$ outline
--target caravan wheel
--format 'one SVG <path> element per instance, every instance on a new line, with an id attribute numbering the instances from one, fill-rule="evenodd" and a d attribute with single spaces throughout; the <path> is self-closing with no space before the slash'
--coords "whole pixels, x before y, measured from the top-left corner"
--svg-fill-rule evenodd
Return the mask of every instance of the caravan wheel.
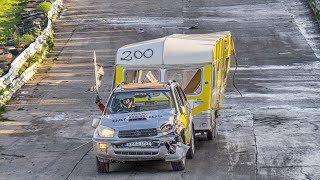
<path id="1" fill-rule="evenodd" d="M 213 128 L 209 131 L 207 133 L 207 139 L 210 140 L 214 140 L 212 139 L 216 138 L 217 134 L 216 123 L 217 125 L 216 120 L 214 120 L 213 123 L 214 123 Z"/>

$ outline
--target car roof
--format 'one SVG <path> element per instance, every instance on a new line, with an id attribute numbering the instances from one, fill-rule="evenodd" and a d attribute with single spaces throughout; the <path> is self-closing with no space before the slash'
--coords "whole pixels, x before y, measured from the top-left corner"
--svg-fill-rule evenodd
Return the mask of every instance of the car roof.
<path id="1" fill-rule="evenodd" d="M 159 90 L 170 89 L 170 84 L 162 82 L 154 82 L 152 83 L 135 83 L 123 84 L 119 86 L 116 90 L 117 92 L 122 91 L 123 91 L 144 90 L 148 89 L 155 90 Z"/>

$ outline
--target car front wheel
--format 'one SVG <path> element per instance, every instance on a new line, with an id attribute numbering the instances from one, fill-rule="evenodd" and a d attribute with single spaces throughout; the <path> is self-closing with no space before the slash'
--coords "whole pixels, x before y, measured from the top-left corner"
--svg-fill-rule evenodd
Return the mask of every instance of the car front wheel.
<path id="1" fill-rule="evenodd" d="M 183 157 L 181 161 L 173 162 L 171 162 L 172 168 L 174 171 L 181 171 L 185 169 L 186 157 L 184 157 L 184 159 Z"/>
<path id="2" fill-rule="evenodd" d="M 188 159 L 192 159 L 194 157 L 195 149 L 195 143 L 194 145 L 195 141 L 195 138 L 193 128 L 191 131 L 191 135 L 190 140 L 188 152 L 187 151 L 186 158 Z"/>
<path id="3" fill-rule="evenodd" d="M 96 164 L 98 173 L 108 173 L 109 171 L 109 163 L 100 162 L 96 156 Z"/>

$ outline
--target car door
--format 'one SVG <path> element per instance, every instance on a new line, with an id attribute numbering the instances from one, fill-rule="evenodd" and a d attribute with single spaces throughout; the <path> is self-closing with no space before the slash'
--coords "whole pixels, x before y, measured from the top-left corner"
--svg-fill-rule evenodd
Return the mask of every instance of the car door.
<path id="1" fill-rule="evenodd" d="M 178 93 L 179 93 L 181 98 L 182 98 L 183 103 L 186 109 L 186 113 L 188 117 L 189 122 L 190 122 L 192 114 L 191 112 L 192 110 L 190 105 L 188 101 L 184 92 L 180 86 L 177 87 Z"/>
<path id="2" fill-rule="evenodd" d="M 184 135 L 185 143 L 188 144 L 190 140 L 190 125 L 188 113 L 190 114 L 190 108 L 188 111 L 187 102 L 179 92 L 179 86 L 175 86 L 174 88 L 174 92 L 178 102 L 178 106 L 181 107 L 179 110 L 181 114 L 181 121 L 182 123 L 185 127 Z"/>

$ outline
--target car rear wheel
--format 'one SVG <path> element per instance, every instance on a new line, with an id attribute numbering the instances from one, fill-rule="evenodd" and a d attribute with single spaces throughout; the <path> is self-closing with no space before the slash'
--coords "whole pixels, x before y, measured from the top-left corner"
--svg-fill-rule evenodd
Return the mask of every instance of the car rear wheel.
<path id="1" fill-rule="evenodd" d="M 171 162 L 172 168 L 174 171 L 181 171 L 185 169 L 186 157 L 184 157 L 181 161 L 173 162 Z"/>
<path id="2" fill-rule="evenodd" d="M 109 163 L 100 162 L 96 156 L 96 164 L 98 173 L 108 173 L 109 171 Z"/>

